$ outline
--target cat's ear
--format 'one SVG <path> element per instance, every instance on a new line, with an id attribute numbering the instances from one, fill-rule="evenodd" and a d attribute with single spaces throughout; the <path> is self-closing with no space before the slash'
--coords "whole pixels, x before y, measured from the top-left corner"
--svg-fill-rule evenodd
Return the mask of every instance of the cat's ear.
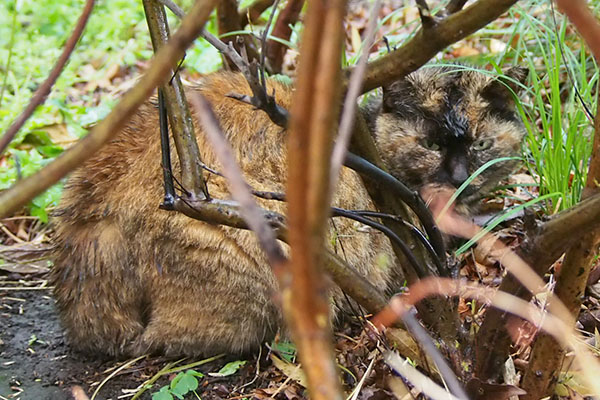
<path id="1" fill-rule="evenodd" d="M 382 86 L 383 93 L 382 112 L 385 113 L 396 112 L 403 107 L 406 100 L 410 98 L 410 84 L 405 77 L 390 84 Z"/>
<path id="2" fill-rule="evenodd" d="M 528 75 L 528 69 L 520 66 L 511 66 L 511 67 L 503 69 L 503 74 L 500 76 L 489 81 L 489 82 L 482 90 L 482 96 L 492 104 L 500 107 L 508 105 L 514 105 L 514 95 L 519 95 L 523 88 Z"/>
<path id="3" fill-rule="evenodd" d="M 517 95 L 523 90 L 528 76 L 529 70 L 528 68 L 520 66 L 512 66 L 507 68 L 503 69 L 503 75 L 498 79 L 512 90 Z"/>

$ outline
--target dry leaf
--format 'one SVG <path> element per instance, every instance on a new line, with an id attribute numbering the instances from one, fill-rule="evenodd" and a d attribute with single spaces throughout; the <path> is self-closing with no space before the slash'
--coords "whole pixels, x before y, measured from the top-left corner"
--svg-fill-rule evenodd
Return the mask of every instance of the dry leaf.
<path id="1" fill-rule="evenodd" d="M 286 375 L 288 377 L 298 383 L 304 387 L 307 387 L 306 378 L 304 373 L 301 368 L 300 364 L 296 365 L 283 360 L 279 358 L 272 353 L 270 357 L 273 365 Z"/>

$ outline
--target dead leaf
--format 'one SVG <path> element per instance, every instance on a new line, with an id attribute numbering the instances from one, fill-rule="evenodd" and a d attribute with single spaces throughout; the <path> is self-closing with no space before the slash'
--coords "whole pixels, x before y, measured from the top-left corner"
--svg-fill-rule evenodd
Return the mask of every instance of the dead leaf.
<path id="1" fill-rule="evenodd" d="M 465 57 L 476 56 L 480 54 L 480 51 L 476 49 L 473 47 L 466 45 L 455 48 L 455 49 L 452 50 L 451 54 L 455 57 Z"/>
<path id="2" fill-rule="evenodd" d="M 51 251 L 53 246 L 46 244 L 27 242 L 25 243 L 18 243 L 10 246 L 0 245 L 0 258 L 13 263 L 21 263 L 38 261 L 42 258 L 49 257 Z"/>
<path id="3" fill-rule="evenodd" d="M 279 358 L 272 353 L 270 357 L 273 365 L 286 375 L 288 377 L 301 385 L 306 388 L 307 387 L 305 375 L 301 368 L 300 364 L 296 365 L 283 360 Z"/>
<path id="4" fill-rule="evenodd" d="M 421 353 L 420 349 L 418 345 L 412 337 L 406 330 L 393 328 L 388 328 L 385 332 L 388 339 L 394 346 L 399 354 L 406 358 L 409 358 L 417 363 L 421 357 Z"/>
<path id="5" fill-rule="evenodd" d="M 65 123 L 46 126 L 39 129 L 47 132 L 53 143 L 60 146 L 64 147 L 73 143 L 79 139 L 70 134 Z"/>

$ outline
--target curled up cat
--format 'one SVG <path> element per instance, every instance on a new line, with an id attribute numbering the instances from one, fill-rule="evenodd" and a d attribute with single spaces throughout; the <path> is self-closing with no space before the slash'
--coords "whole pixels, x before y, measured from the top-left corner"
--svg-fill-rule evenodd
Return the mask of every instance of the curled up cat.
<path id="1" fill-rule="evenodd" d="M 72 346 L 78 350 L 115 357 L 160 353 L 170 356 L 206 356 L 219 353 L 242 353 L 251 351 L 273 337 L 283 323 L 280 310 L 272 300 L 278 284 L 252 232 L 210 224 L 157 208 L 163 195 L 158 116 L 155 102 L 146 102 L 113 140 L 69 176 L 54 220 L 56 249 L 51 277 L 60 318 Z M 391 173 L 414 190 L 433 182 L 459 187 L 478 167 L 497 157 L 517 155 L 525 131 L 516 113 L 510 87 L 517 87 L 481 72 L 450 66 L 425 67 L 383 89 L 383 96 L 363 109 L 380 153 Z M 286 181 L 286 131 L 272 123 L 264 113 L 225 95 L 231 92 L 249 93 L 246 82 L 240 74 L 218 72 L 204 77 L 187 91 L 199 91 L 209 100 L 250 186 L 258 191 L 285 192 Z M 343 258 L 379 290 L 389 293 L 404 283 L 392 281 L 394 260 L 389 242 L 383 234 L 358 228 L 351 220 L 337 219 L 330 233 L 337 238 L 328 245 L 343 254 Z M 347 209 L 371 209 L 375 208 L 356 173 L 344 168 L 332 205 Z M 478 175 L 459 201 L 467 206 L 475 203 L 511 171 L 514 165 L 504 161 Z M 196 119 L 198 145 L 204 163 L 218 170 L 220 166 Z M 293 88 L 272 79 L 268 92 L 275 91 L 278 104 L 289 110 Z M 212 175 L 207 184 L 213 198 L 230 198 L 224 179 Z M 331 291 L 333 314 L 350 312 L 340 288 L 333 287 Z M 256 199 L 263 208 L 285 214 L 285 203 Z M 514 81 L 524 80 L 523 70 L 515 68 L 505 74 Z M 173 154 L 173 171 L 178 171 L 177 157 Z M 381 263 L 382 256 L 391 262 Z"/>

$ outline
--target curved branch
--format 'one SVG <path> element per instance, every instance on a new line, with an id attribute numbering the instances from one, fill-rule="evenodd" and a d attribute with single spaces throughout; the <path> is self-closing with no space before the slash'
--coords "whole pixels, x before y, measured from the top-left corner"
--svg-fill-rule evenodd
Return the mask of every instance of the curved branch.
<path id="1" fill-rule="evenodd" d="M 436 24 L 427 26 L 427 29 L 421 28 L 414 37 L 401 47 L 393 52 L 376 60 L 369 64 L 362 88 L 363 93 L 392 82 L 404 76 L 422 66 L 438 53 L 449 45 L 468 36 L 497 18 L 511 7 L 518 0 L 480 0 L 465 9 L 436 22 Z M 346 69 L 346 76 L 350 74 L 350 69 Z"/>
<path id="2" fill-rule="evenodd" d="M 445 247 L 441 233 L 435 223 L 432 216 L 423 201 L 417 193 L 412 191 L 407 187 L 391 175 L 365 160 L 349 152 L 346 157 L 345 164 L 348 167 L 376 182 L 392 192 L 413 210 L 423 225 L 439 258 L 445 260 Z M 440 275 L 445 276 L 449 276 L 449 271 L 445 268 L 439 271 Z M 445 264 L 440 262 L 438 263 L 441 265 Z"/>
<path id="3" fill-rule="evenodd" d="M 518 255 L 538 273 L 541 277 L 555 261 L 570 247 L 595 230 L 600 223 L 600 193 L 581 202 L 572 208 L 557 214 L 551 219 L 535 229 L 529 232 L 517 251 Z M 496 376 L 508 353 L 511 340 L 506 331 L 505 325 L 508 317 L 506 313 L 497 309 L 491 309 L 486 312 L 484 320 L 477 337 L 478 344 L 477 348 L 475 368 L 477 375 L 480 379 L 489 379 Z M 530 299 L 531 293 L 524 288 L 514 276 L 509 274 L 503 280 L 499 288 L 500 291 L 507 292 L 526 300 Z"/>
<path id="4" fill-rule="evenodd" d="M 389 228 L 368 218 L 349 211 L 334 207 L 332 209 L 333 216 L 338 216 L 343 217 L 357 221 L 363 224 L 378 230 L 385 234 L 390 240 L 401 248 L 403 253 L 419 276 L 422 279 L 430 275 L 425 267 L 421 265 L 413 253 L 405 242 Z"/>

